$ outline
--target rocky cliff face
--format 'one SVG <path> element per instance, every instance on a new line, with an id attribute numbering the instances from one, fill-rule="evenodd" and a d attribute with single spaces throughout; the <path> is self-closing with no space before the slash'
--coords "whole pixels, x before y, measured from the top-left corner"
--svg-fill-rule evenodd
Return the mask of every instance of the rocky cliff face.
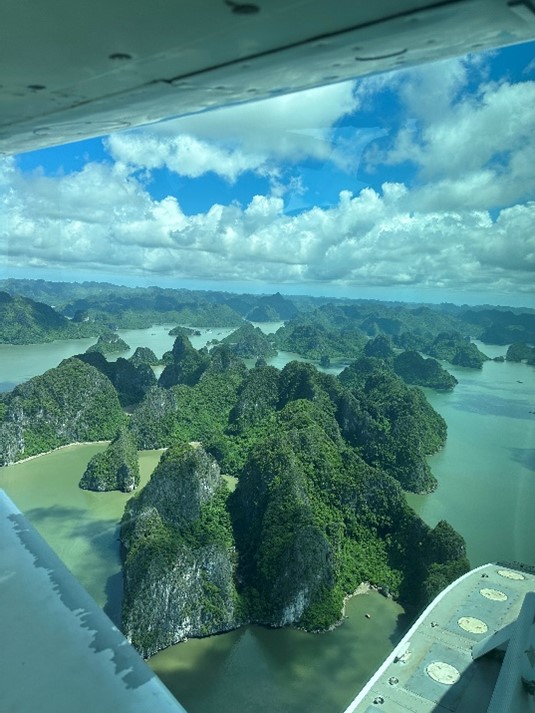
<path id="1" fill-rule="evenodd" d="M 97 351 L 75 355 L 78 359 L 95 367 L 111 381 L 118 394 L 119 400 L 122 406 L 131 406 L 139 403 L 150 389 L 156 385 L 156 378 L 150 366 L 145 363 L 135 363 L 120 357 L 115 361 L 108 361 L 103 354 Z"/>
<path id="2" fill-rule="evenodd" d="M 18 386 L 11 392 L 2 396 L 0 403 L 0 465 L 7 465 L 23 458 L 45 452 L 69 443 L 112 439 L 125 419 L 118 400 L 117 393 L 108 379 L 93 367 L 74 358 L 65 361 L 57 367 Z"/>
<path id="3" fill-rule="evenodd" d="M 229 630 L 242 624 L 233 577 L 235 557 L 231 524 L 225 505 L 227 493 L 216 462 L 202 447 L 183 444 L 172 448 L 164 454 L 149 483 L 139 495 L 127 504 L 121 527 L 121 540 L 127 552 L 124 565 L 125 597 L 123 607 L 123 632 L 146 658 L 159 650 L 191 636 L 203 636 Z"/>
<path id="4" fill-rule="evenodd" d="M 134 436 L 124 428 L 119 431 L 116 437 L 104 452 L 95 454 L 90 460 L 79 484 L 80 488 L 100 492 L 104 491 L 117 490 L 124 492 L 132 492 L 139 484 L 140 478 L 138 456 Z"/>
<path id="5" fill-rule="evenodd" d="M 202 374 L 206 369 L 210 363 L 210 359 L 208 355 L 194 349 L 186 336 L 180 334 L 175 341 L 171 353 L 173 361 L 166 366 L 159 379 L 159 385 L 166 388 L 179 384 L 184 384 L 192 386 L 198 382 Z"/>

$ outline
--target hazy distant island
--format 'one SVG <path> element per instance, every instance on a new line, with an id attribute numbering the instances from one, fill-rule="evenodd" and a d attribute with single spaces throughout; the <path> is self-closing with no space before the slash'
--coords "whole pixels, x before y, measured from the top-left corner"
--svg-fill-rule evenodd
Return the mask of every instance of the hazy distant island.
<path id="1" fill-rule="evenodd" d="M 520 362 L 524 361 L 530 365 L 535 365 L 535 347 L 521 342 L 515 342 L 509 346 L 505 357 L 507 361 L 516 362 Z"/>
<path id="2" fill-rule="evenodd" d="M 293 625 L 312 631 L 326 630 L 340 621 L 343 602 L 364 580 L 416 610 L 468 567 L 463 539 L 444 521 L 431 530 L 408 506 L 403 492 L 430 493 L 437 484 L 426 460 L 446 442 L 447 423 L 430 405 L 419 385 L 447 392 L 458 383 L 442 363 L 480 369 L 488 358 L 469 340 L 475 330 L 508 333 L 502 310 L 422 306 L 247 295 L 241 296 L 148 288 L 146 303 L 141 290 L 111 289 L 104 295 L 91 286 L 52 289 L 46 284 L 34 289 L 39 295 L 62 296 L 67 313 L 76 309 L 77 324 L 98 326 L 102 349 L 88 350 L 0 396 L 0 466 L 75 442 L 110 440 L 110 446 L 89 461 L 79 487 L 95 490 L 135 491 L 139 484 L 137 450 L 165 449 L 149 483 L 128 501 L 121 524 L 124 581 L 123 630 L 144 657 L 191 636 L 206 636 L 252 622 L 274 627 Z M 149 346 L 138 348 L 131 358 L 108 361 L 105 345 L 116 345 L 116 334 L 102 329 L 114 305 L 116 322 L 153 319 L 159 307 L 167 322 L 202 326 L 202 316 L 217 318 L 237 328 L 221 342 L 198 350 L 189 342 L 187 330 L 178 327 L 173 347 L 160 361 Z M 280 370 L 266 363 L 279 348 L 326 365 L 343 358 L 348 365 L 336 376 L 321 372 L 312 364 L 293 360 Z M 506 360 L 534 362 L 529 339 L 510 346 Z M 284 322 L 277 332 L 266 336 L 247 320 L 252 317 Z M 515 329 L 529 336 L 534 314 L 513 314 Z M 31 335 L 36 315 L 53 313 L 32 306 L 32 297 L 23 297 Z M 165 367 L 158 379 L 152 368 L 163 361 Z M 14 297 L 3 298 L 12 315 Z M 243 359 L 256 360 L 256 366 L 248 369 Z M 235 490 L 227 488 L 228 476 L 234 478 Z"/>
<path id="3" fill-rule="evenodd" d="M 305 358 L 319 359 L 354 358 L 366 339 L 382 334 L 390 338 L 395 348 L 415 351 L 459 365 L 478 368 L 486 357 L 470 346 L 470 337 L 492 344 L 522 343 L 535 346 L 535 310 L 527 308 L 478 307 L 458 306 L 449 303 L 420 305 L 357 299 L 316 297 L 300 295 L 242 295 L 228 292 L 162 288 L 157 287 L 133 288 L 103 283 L 55 283 L 42 280 L 6 279 L 0 283 L 0 343 L 24 344 L 50 341 L 54 339 L 98 336 L 104 332 L 130 328 L 147 328 L 156 324 L 176 324 L 180 334 L 189 335 L 182 328 L 238 327 L 246 321 L 287 322 L 274 338 L 276 349 L 296 352 Z"/>

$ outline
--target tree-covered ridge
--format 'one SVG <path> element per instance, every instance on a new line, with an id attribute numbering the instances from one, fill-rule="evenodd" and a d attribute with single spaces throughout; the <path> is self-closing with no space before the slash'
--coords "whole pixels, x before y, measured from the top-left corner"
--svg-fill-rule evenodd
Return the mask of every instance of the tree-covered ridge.
<path id="1" fill-rule="evenodd" d="M 358 449 L 367 463 L 380 468 L 397 479 L 404 489 L 415 492 L 428 492 L 436 488 L 436 481 L 429 468 L 427 457 L 440 449 L 446 443 L 447 427 L 444 420 L 432 407 L 419 389 L 409 387 L 381 360 L 370 357 L 361 357 L 344 370 L 339 376 L 339 381 L 346 387 L 338 406 L 338 419 L 346 440 Z"/>
<path id="2" fill-rule="evenodd" d="M 180 323 L 195 326 L 239 326 L 242 317 L 254 321 L 293 320 L 305 315 L 311 316 L 314 324 L 322 324 L 324 328 L 336 327 L 336 333 L 348 330 L 372 337 L 386 333 L 399 348 L 422 351 L 421 344 L 430 344 L 440 332 L 457 332 L 463 337 L 474 337 L 488 343 L 508 344 L 514 342 L 535 343 L 535 311 L 529 308 L 471 307 L 448 304 L 434 305 L 416 305 L 375 300 L 360 300 L 291 295 L 241 295 L 219 291 L 206 291 L 152 287 L 134 288 L 103 283 L 56 283 L 39 280 L 0 279 L 0 287 L 12 296 L 22 296 L 54 307 L 58 316 L 66 317 L 69 334 L 56 336 L 53 328 L 46 324 L 36 328 L 32 320 L 19 330 L 16 319 L 0 320 L 5 326 L 4 343 L 27 343 L 40 342 L 67 336 L 97 336 L 103 329 L 146 328 L 154 324 Z M 326 346 L 334 357 L 338 354 L 335 341 L 329 337 Z M 317 352 L 311 358 L 330 358 L 330 354 Z M 293 328 L 282 336 L 288 339 Z M 348 358 L 355 356 L 344 348 Z"/>
<path id="3" fill-rule="evenodd" d="M 441 332 L 435 339 L 424 351 L 433 357 L 447 361 L 455 365 L 473 368 L 481 369 L 484 362 L 489 358 L 479 350 L 476 345 L 470 342 L 468 338 L 462 338 L 457 332 Z"/>
<path id="4" fill-rule="evenodd" d="M 129 345 L 117 334 L 113 332 L 105 332 L 99 336 L 96 344 L 89 346 L 85 353 L 92 353 L 97 352 L 106 355 L 122 353 L 130 349 Z"/>
<path id="5" fill-rule="evenodd" d="M 102 353 L 97 351 L 76 355 L 76 358 L 95 367 L 110 380 L 117 392 L 122 407 L 130 407 L 139 403 L 152 386 L 156 385 L 157 381 L 153 371 L 149 365 L 144 362 L 145 358 L 152 360 L 151 356 L 146 354 L 144 358 L 138 357 L 134 362 L 133 358 L 127 360 L 121 357 L 114 361 L 108 361 Z"/>
<path id="6" fill-rule="evenodd" d="M 460 575 L 468 567 L 462 539 L 444 522 L 431 531 L 408 507 L 398 482 L 379 469 L 370 466 L 344 438 L 334 412 L 325 396 L 332 384 L 306 383 L 312 373 L 287 372 L 283 390 L 274 398 L 272 367 L 253 370 L 257 391 L 265 393 L 270 405 L 269 429 L 258 431 L 249 446 L 236 489 L 229 498 L 220 484 L 219 468 L 202 447 L 177 442 L 163 457 L 148 486 L 126 506 L 121 537 L 126 549 L 123 623 L 127 634 L 145 656 L 190 635 L 207 635 L 252 622 L 275 626 L 297 625 L 312 631 L 325 629 L 339 622 L 344 596 L 353 592 L 362 581 L 369 581 L 410 605 L 420 607 L 445 583 Z M 311 388 L 317 398 L 291 398 L 303 392 L 311 395 Z"/>
<path id="7" fill-rule="evenodd" d="M 306 358 L 319 360 L 323 358 L 352 358 L 358 355 L 366 342 L 366 338 L 364 334 L 358 327 L 349 325 L 339 326 L 331 322 L 322 314 L 322 320 L 317 319 L 320 309 L 312 316 L 300 316 L 289 322 L 282 327 L 272 336 L 275 347 L 281 350 L 294 352 Z"/>
<path id="8" fill-rule="evenodd" d="M 527 364 L 531 365 L 535 365 L 535 347 L 531 347 L 524 343 L 520 342 L 515 342 L 508 347 L 505 359 L 512 362 L 519 362 L 526 361 Z"/>
<path id="9" fill-rule="evenodd" d="M 480 309 L 475 308 L 462 315 L 466 322 L 474 327 L 473 333 L 484 343 L 505 345 L 516 342 L 524 342 L 530 344 L 535 344 L 535 313 L 533 309 L 512 310 L 511 308 L 503 309 L 494 309 L 490 308 Z"/>
<path id="10" fill-rule="evenodd" d="M 463 332 L 451 329 L 451 325 L 456 323 L 449 315 L 438 315 L 427 307 L 411 310 L 399 307 L 388 311 L 383 307 L 375 307 L 373 311 L 361 306 L 342 306 L 327 304 L 306 315 L 301 315 L 288 322 L 275 333 L 273 340 L 277 348 L 295 352 L 305 358 L 318 360 L 322 365 L 328 365 L 332 358 L 350 360 L 362 355 L 379 357 L 385 359 L 393 358 L 395 353 L 393 347 L 407 351 L 418 351 L 453 364 L 473 368 L 481 368 L 483 363 L 488 359 Z M 435 367 L 427 364 L 421 378 L 425 380 L 425 375 L 432 377 L 431 368 L 438 374 Z M 447 381 L 442 374 L 438 379 L 443 385 Z M 440 331 L 445 326 L 450 326 L 449 331 Z M 466 331 L 466 325 L 456 324 Z"/>
<path id="11" fill-rule="evenodd" d="M 152 390 L 131 417 L 131 425 L 140 448 L 166 447 L 173 438 L 188 441 L 201 441 L 217 458 L 227 474 L 237 475 L 256 440 L 271 429 L 274 416 L 290 401 L 305 399 L 320 404 L 325 411 L 336 415 L 346 441 L 356 448 L 366 462 L 391 474 L 408 490 L 423 492 L 431 491 L 436 485 L 425 459 L 445 444 L 446 423 L 431 407 L 421 392 L 405 385 L 386 361 L 370 357 L 360 357 L 337 378 L 319 372 L 310 364 L 291 362 L 280 372 L 272 367 L 260 366 L 248 371 L 225 344 L 219 345 L 209 352 L 195 350 L 185 337 L 177 337 L 173 348 L 174 360 L 163 373 L 158 384 L 170 390 L 167 396 Z"/>
<path id="12" fill-rule="evenodd" d="M 433 358 L 424 358 L 416 351 L 409 350 L 396 353 L 389 337 L 380 334 L 366 342 L 361 354 L 367 357 L 372 357 L 382 360 L 392 368 L 396 374 L 402 378 L 404 382 L 410 385 L 427 387 L 442 391 L 451 391 L 458 382 L 451 374 L 442 367 L 438 361 Z"/>
<path id="13" fill-rule="evenodd" d="M 17 296 L 11 296 L 5 292 L 0 292 L 0 343 L 13 344 L 27 344 L 49 342 L 58 339 L 79 338 L 97 335 L 99 330 L 95 325 L 84 323 L 75 323 L 60 314 L 48 305 L 28 298 Z"/>
<path id="14" fill-rule="evenodd" d="M 363 581 L 370 581 L 408 602 L 420 606 L 425 601 L 427 566 L 434 562 L 431 552 L 432 533 L 408 507 L 398 483 L 382 472 L 369 466 L 344 440 L 335 419 L 311 400 L 290 401 L 277 415 L 272 433 L 264 437 L 249 454 L 231 501 L 239 560 L 238 574 L 242 595 L 254 620 L 279 626 L 295 623 L 310 629 L 324 629 L 339 620 L 343 598 Z M 438 564 L 449 566 L 459 574 L 468 567 L 463 547 Z"/>
<path id="15" fill-rule="evenodd" d="M 0 465 L 5 465 L 74 442 L 109 440 L 115 436 L 119 427 L 125 423 L 126 418 L 121 408 L 117 394 L 109 379 L 92 366 L 72 357 L 56 367 L 18 386 L 11 392 L 0 395 Z"/>
<path id="16" fill-rule="evenodd" d="M 207 303 L 205 304 L 195 304 L 186 306 L 177 311 L 176 321 L 188 326 L 197 327 L 229 327 L 238 326 L 242 321 L 242 317 L 226 304 L 215 304 Z"/>
<path id="17" fill-rule="evenodd" d="M 226 304 L 211 301 L 201 293 L 184 290 L 171 290 L 155 288 L 137 288 L 131 291 L 126 288 L 120 291 L 109 289 L 100 294 L 80 298 L 63 305 L 62 312 L 69 317 L 82 313 L 90 320 L 107 326 L 112 329 L 125 328 L 147 328 L 155 324 L 178 324 L 193 327 L 229 327 L 238 326 L 242 320 L 242 316 Z"/>
<path id="18" fill-rule="evenodd" d="M 284 297 L 278 292 L 272 295 L 266 295 L 256 298 L 254 306 L 245 315 L 248 320 L 255 322 L 284 321 L 297 317 L 299 310 L 292 300 Z"/>
<path id="19" fill-rule="evenodd" d="M 277 355 L 277 351 L 272 345 L 269 337 L 262 332 L 260 328 L 254 326 L 249 322 L 244 322 L 239 328 L 220 341 L 224 344 L 227 344 L 233 353 L 242 358 L 256 358 L 260 357 L 267 358 Z"/>
<path id="20" fill-rule="evenodd" d="M 99 492 L 103 491 L 118 490 L 125 492 L 130 492 L 137 488 L 140 480 L 138 455 L 134 436 L 123 426 L 119 431 L 114 439 L 109 445 L 104 452 L 95 454 L 90 460 L 82 477 L 79 484 L 80 488 Z"/>
<path id="21" fill-rule="evenodd" d="M 397 355 L 393 361 L 393 366 L 395 373 L 403 379 L 408 384 L 427 387 L 442 391 L 451 391 L 458 382 L 456 378 L 443 368 L 438 361 L 432 358 L 425 358 L 415 351 L 406 351 Z"/>

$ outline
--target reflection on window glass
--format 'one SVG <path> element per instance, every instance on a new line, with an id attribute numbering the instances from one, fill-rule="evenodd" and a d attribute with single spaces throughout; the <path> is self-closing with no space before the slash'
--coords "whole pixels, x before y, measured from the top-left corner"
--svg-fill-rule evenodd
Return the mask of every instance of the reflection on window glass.
<path id="1" fill-rule="evenodd" d="M 535 565 L 534 395 L 535 43 L 531 43 L 319 88 L 0 160 L 4 267 L 0 287 L 0 484 L 189 711 L 343 711 L 425 605 L 468 568 L 497 560 Z"/>

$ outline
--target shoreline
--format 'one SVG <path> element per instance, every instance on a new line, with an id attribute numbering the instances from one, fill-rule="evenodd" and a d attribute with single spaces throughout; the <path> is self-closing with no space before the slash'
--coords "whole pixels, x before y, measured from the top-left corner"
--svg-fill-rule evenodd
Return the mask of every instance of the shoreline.
<path id="1" fill-rule="evenodd" d="M 169 644 L 147 657 L 142 656 L 147 663 L 154 656 L 175 646 L 186 643 L 192 640 L 199 640 L 212 638 L 236 631 L 248 626 L 256 626 L 268 629 L 277 630 L 286 628 L 291 629 L 315 636 L 329 633 L 340 627 L 349 616 L 346 613 L 346 605 L 348 601 L 355 597 L 366 594 L 372 591 L 384 596 L 377 587 L 367 581 L 360 583 L 354 591 L 344 597 L 340 618 L 333 624 L 325 629 L 311 630 L 292 624 L 280 627 L 253 621 L 247 621 L 231 628 L 204 635 L 197 636 L 193 635 L 188 636 L 174 643 Z"/>
<path id="2" fill-rule="evenodd" d="M 73 442 L 62 445 L 48 451 L 30 456 L 4 465 L 0 467 L 11 467 L 54 453 L 61 450 L 75 446 L 96 445 L 101 445 L 110 444 L 112 440 L 101 440 L 97 441 Z M 159 449 L 147 449 L 153 451 L 164 451 L 168 448 L 161 448 Z M 146 452 L 143 450 L 138 450 L 138 453 Z"/>
<path id="3" fill-rule="evenodd" d="M 346 605 L 349 600 L 356 596 L 366 594 L 373 589 L 375 589 L 369 581 L 365 581 L 360 583 L 353 593 L 349 594 L 344 597 L 342 609 L 342 617 L 346 617 Z"/>
<path id="4" fill-rule="evenodd" d="M 90 445 L 99 445 L 108 444 L 112 442 L 109 440 L 101 440 L 97 441 L 74 442 L 60 446 L 45 452 L 37 454 L 6 464 L 1 467 L 9 467 L 24 463 L 53 453 L 73 446 Z"/>
<path id="5" fill-rule="evenodd" d="M 319 629 L 313 630 L 305 629 L 299 626 L 293 627 L 310 634 L 325 634 L 330 632 L 341 626 L 348 617 L 346 614 L 346 606 L 348 601 L 355 597 L 369 593 L 371 591 L 375 591 L 379 593 L 383 596 L 379 589 L 373 585 L 368 581 L 362 581 L 353 592 L 344 596 L 340 616 L 338 620 L 325 629 Z"/>

